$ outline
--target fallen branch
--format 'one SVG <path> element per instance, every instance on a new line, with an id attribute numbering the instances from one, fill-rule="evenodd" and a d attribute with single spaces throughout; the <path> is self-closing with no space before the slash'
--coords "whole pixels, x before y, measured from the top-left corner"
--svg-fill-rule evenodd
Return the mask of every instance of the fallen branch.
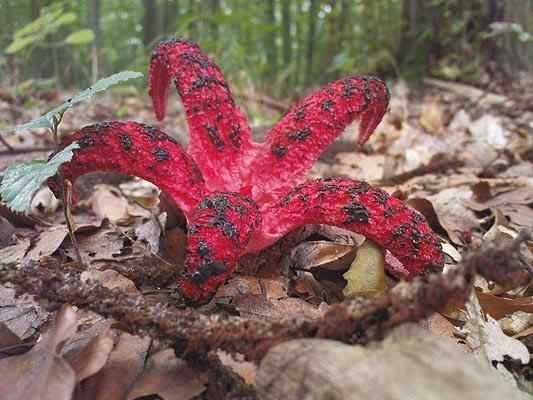
<path id="1" fill-rule="evenodd" d="M 79 271 L 64 271 L 58 263 L 31 263 L 23 267 L 9 266 L 0 267 L 0 283 L 12 282 L 22 291 L 57 302 L 68 303 L 87 308 L 102 315 L 115 318 L 135 333 L 148 335 L 174 347 L 176 353 L 187 360 L 191 365 L 201 368 L 206 366 L 208 353 L 213 350 L 221 349 L 231 353 L 241 353 L 251 360 L 259 361 L 272 346 L 290 339 L 309 337 L 335 339 L 349 344 L 364 343 L 382 338 L 393 328 L 406 322 L 418 321 L 445 307 L 450 301 L 461 302 L 467 298 L 471 290 L 476 271 L 486 277 L 498 278 L 500 284 L 505 283 L 506 272 L 526 272 L 531 278 L 531 267 L 525 267 L 517 254 L 517 246 L 528 238 L 528 234 L 522 234 L 510 245 L 499 248 L 488 248 L 466 258 L 462 265 L 446 274 L 434 274 L 424 278 L 418 278 L 409 283 L 401 283 L 387 294 L 373 303 L 368 300 L 349 300 L 331 307 L 322 318 L 314 320 L 302 318 L 274 321 L 254 320 L 238 317 L 226 317 L 222 315 L 204 315 L 197 309 L 191 308 L 179 309 L 169 304 L 150 304 L 142 295 L 132 296 L 115 289 L 111 290 L 90 282 L 82 283 L 79 278 Z"/>

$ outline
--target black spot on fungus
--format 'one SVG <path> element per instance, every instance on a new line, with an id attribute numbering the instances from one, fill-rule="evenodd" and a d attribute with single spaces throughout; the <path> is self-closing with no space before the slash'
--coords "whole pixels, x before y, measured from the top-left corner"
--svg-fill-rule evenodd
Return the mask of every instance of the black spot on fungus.
<path id="1" fill-rule="evenodd" d="M 279 144 L 276 144 L 272 146 L 271 151 L 278 159 L 282 159 L 287 153 L 288 151 L 287 147 L 283 146 Z"/>
<path id="2" fill-rule="evenodd" d="M 198 244 L 197 251 L 198 249 L 198 254 L 203 257 L 203 256 L 207 256 L 211 251 L 207 243 L 202 240 L 200 240 Z"/>
<path id="3" fill-rule="evenodd" d="M 379 189 L 375 189 L 374 194 L 374 199 L 380 204 L 385 205 L 387 202 L 389 198 L 389 196 L 384 190 L 377 188 Z"/>
<path id="4" fill-rule="evenodd" d="M 132 148 L 133 144 L 131 138 L 128 134 L 124 133 L 120 133 L 119 135 L 119 139 L 121 143 L 123 148 L 125 151 L 129 151 Z"/>
<path id="5" fill-rule="evenodd" d="M 302 141 L 306 139 L 311 133 L 311 131 L 309 127 L 304 128 L 288 134 L 288 138 L 291 140 L 295 140 Z"/>
<path id="6" fill-rule="evenodd" d="M 78 144 L 81 149 L 87 148 L 95 145 L 96 143 L 94 139 L 91 134 L 85 134 L 78 142 Z"/>
<path id="7" fill-rule="evenodd" d="M 215 147 L 216 149 L 221 150 L 224 148 L 224 143 L 220 136 L 218 130 L 215 126 L 209 125 L 205 125 L 207 132 L 209 138 Z"/>
<path id="8" fill-rule="evenodd" d="M 411 219 L 415 225 L 417 225 L 425 221 L 425 217 L 419 212 L 417 211 L 413 211 L 411 215 Z"/>
<path id="9" fill-rule="evenodd" d="M 303 106 L 300 106 L 296 111 L 294 117 L 295 120 L 297 121 L 302 120 L 305 116 L 305 110 Z"/>
<path id="10" fill-rule="evenodd" d="M 419 231 L 415 229 L 411 233 L 409 237 L 409 239 L 413 245 L 414 248 L 418 250 L 422 242 L 426 239 L 426 235 Z"/>
<path id="11" fill-rule="evenodd" d="M 387 207 L 384 211 L 384 217 L 386 218 L 390 218 L 397 214 L 396 213 L 393 207 Z"/>
<path id="12" fill-rule="evenodd" d="M 155 148 L 153 153 L 156 160 L 159 161 L 163 161 L 170 160 L 170 155 L 167 150 L 158 147 L 156 148 Z"/>
<path id="13" fill-rule="evenodd" d="M 321 105 L 321 110 L 325 112 L 328 111 L 330 111 L 334 104 L 333 100 L 329 99 L 323 101 Z"/>
<path id="14" fill-rule="evenodd" d="M 368 183 L 364 182 L 359 182 L 359 183 L 352 185 L 347 188 L 348 193 L 349 193 L 353 196 L 354 196 L 366 193 L 370 190 L 370 186 Z"/>
<path id="15" fill-rule="evenodd" d="M 241 147 L 241 138 L 240 136 L 241 132 L 241 128 L 239 124 L 235 124 L 232 126 L 232 130 L 229 135 L 229 138 L 234 148 L 238 148 L 237 149 Z"/>
<path id="16" fill-rule="evenodd" d="M 347 219 L 344 222 L 344 224 L 359 223 L 365 223 L 365 224 L 369 222 L 369 214 L 368 210 L 365 206 L 360 203 L 356 202 L 352 202 L 343 208 L 347 215 Z"/>
<path id="17" fill-rule="evenodd" d="M 394 229 L 392 233 L 393 237 L 395 238 L 399 238 L 405 235 L 410 226 L 409 224 L 401 224 L 401 225 Z"/>
<path id="18" fill-rule="evenodd" d="M 198 65 L 202 68 L 208 68 L 210 65 L 211 67 L 211 63 L 206 57 L 202 57 L 201 55 L 193 53 L 186 52 L 180 55 L 180 57 L 184 60 L 189 61 Z"/>

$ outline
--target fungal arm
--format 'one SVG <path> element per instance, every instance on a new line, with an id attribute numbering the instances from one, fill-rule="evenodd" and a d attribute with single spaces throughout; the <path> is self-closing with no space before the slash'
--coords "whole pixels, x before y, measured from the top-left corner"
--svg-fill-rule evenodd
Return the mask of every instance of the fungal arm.
<path id="1" fill-rule="evenodd" d="M 271 201 L 284 195 L 291 188 L 302 180 L 321 154 L 345 129 L 349 124 L 356 120 L 360 121 L 358 144 L 365 144 L 381 120 L 387 109 L 390 95 L 385 83 L 378 78 L 358 76 L 352 76 L 332 83 L 306 97 L 297 104 L 273 127 L 250 167 L 247 182 L 256 192 L 252 194 L 256 202 L 263 198 Z"/>
<path id="2" fill-rule="evenodd" d="M 438 238 L 433 232 L 422 215 L 380 189 L 372 187 L 366 183 L 347 179 L 320 179 L 297 186 L 279 202 L 263 211 L 263 222 L 260 230 L 254 236 L 247 249 L 250 252 L 256 252 L 276 241 L 287 233 L 305 224 L 326 224 L 340 227 L 364 235 L 392 253 L 404 266 L 410 277 L 430 269 L 442 267 L 444 262 L 443 252 Z"/>
<path id="3" fill-rule="evenodd" d="M 187 303 L 198 305 L 208 302 L 221 284 L 234 272 L 238 259 L 243 253 L 253 233 L 261 224 L 261 217 L 257 206 L 254 201 L 235 193 L 225 193 L 217 192 L 203 199 L 191 216 L 189 226 L 187 252 L 184 271 L 178 281 L 180 293 Z"/>
<path id="4" fill-rule="evenodd" d="M 134 122 L 105 122 L 82 128 L 63 140 L 62 148 L 75 141 L 79 144 L 80 148 L 74 151 L 72 160 L 62 165 L 60 171 L 63 177 L 73 182 L 80 176 L 90 172 L 99 171 L 113 171 L 139 177 L 151 182 L 168 194 L 187 216 L 201 200 L 206 191 L 202 176 L 194 161 L 187 155 L 176 141 L 157 128 Z M 49 179 L 49 185 L 56 195 L 60 194 L 61 185 L 57 177 Z"/>
<path id="5" fill-rule="evenodd" d="M 187 118 L 189 128 L 190 142 L 188 153 L 193 157 L 200 167 L 208 186 L 214 190 L 225 190 L 238 191 L 241 184 L 242 167 L 251 156 L 252 147 L 250 127 L 244 115 L 235 103 L 230 89 L 219 67 L 209 59 L 199 46 L 189 41 L 173 39 L 159 44 L 153 53 L 149 74 L 149 91 L 157 118 L 161 120 L 165 115 L 169 85 L 173 79 L 181 98 Z"/>

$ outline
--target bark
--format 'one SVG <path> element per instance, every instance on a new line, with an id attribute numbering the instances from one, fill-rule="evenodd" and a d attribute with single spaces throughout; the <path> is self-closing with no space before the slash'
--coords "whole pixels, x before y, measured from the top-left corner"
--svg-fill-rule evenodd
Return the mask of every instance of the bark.
<path id="1" fill-rule="evenodd" d="M 179 16 L 179 4 L 178 0 L 169 0 L 165 2 L 165 11 L 163 20 L 164 24 L 164 28 L 165 34 L 170 35 L 176 30 L 177 21 Z"/>
<path id="2" fill-rule="evenodd" d="M 313 68 L 315 53 L 316 29 L 319 6 L 319 0 L 310 0 L 310 6 L 308 20 L 308 33 L 307 38 L 306 61 L 306 85 L 311 84 L 313 77 Z"/>
<path id="3" fill-rule="evenodd" d="M 144 45 L 148 48 L 156 39 L 160 33 L 160 29 L 158 13 L 157 2 L 153 0 L 143 0 L 144 13 L 143 18 L 143 41 Z"/>
<path id="4" fill-rule="evenodd" d="M 277 59 L 276 36 L 276 31 L 275 27 L 276 22 L 275 17 L 275 0 L 268 0 L 265 4 L 265 20 L 268 25 L 268 29 L 265 40 L 265 44 L 267 55 L 269 68 L 267 69 L 267 73 L 270 78 L 271 79 L 275 77 L 277 72 Z"/>
<path id="5" fill-rule="evenodd" d="M 102 47 L 102 40 L 101 17 L 101 0 L 89 0 L 89 10 L 90 26 L 93 31 L 94 35 L 94 39 L 92 45 L 91 54 L 92 76 L 92 81 L 94 82 L 98 80 L 102 74 L 102 63 L 100 51 Z"/>
<path id="6" fill-rule="evenodd" d="M 291 3 L 290 0 L 282 0 L 282 27 L 283 49 L 283 57 L 284 67 L 286 68 L 290 65 L 292 53 L 291 26 L 291 12 L 290 7 Z"/>

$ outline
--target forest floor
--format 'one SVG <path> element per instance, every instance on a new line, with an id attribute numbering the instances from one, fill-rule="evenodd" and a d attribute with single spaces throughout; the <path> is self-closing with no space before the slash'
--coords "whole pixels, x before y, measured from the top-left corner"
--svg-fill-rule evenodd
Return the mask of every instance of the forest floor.
<path id="1" fill-rule="evenodd" d="M 351 398 L 414 399 L 467 397 L 472 399 L 533 396 L 533 246 L 533 239 L 520 233 L 533 231 L 533 78 L 526 78 L 498 94 L 455 83 L 431 80 L 415 91 L 402 82 L 394 82 L 390 110 L 367 145 L 358 152 L 354 143 L 358 128 L 352 126 L 325 152 L 310 174 L 314 177 L 346 176 L 379 186 L 424 214 L 444 243 L 447 274 L 405 284 L 389 274 L 376 286 L 371 277 L 359 276 L 367 293 L 364 299 L 345 301 L 343 275 L 355 262 L 362 238 L 336 228 L 318 226 L 297 232 L 272 251 L 242 261 L 240 271 L 218 290 L 213 302 L 199 309 L 173 308 L 172 285 L 183 262 L 186 240 L 185 229 L 162 210 L 156 188 L 149 183 L 115 174 L 96 174 L 80 179 L 76 188 L 81 199 L 74 210 L 77 240 L 84 266 L 77 263 L 61 206 L 46 187 L 37 193 L 29 216 L 16 215 L 0 205 L 0 331 L 0 399 L 68 399 L 74 387 L 74 399 L 114 399 L 161 398 L 166 400 L 202 398 L 297 398 L 305 390 L 316 398 L 328 387 L 336 400 L 351 392 Z M 65 115 L 61 128 L 63 134 L 96 121 L 131 119 L 159 126 L 186 145 L 186 125 L 176 99 L 170 101 L 170 113 L 162 123 L 156 123 L 146 95 L 105 94 Z M 0 117 L 6 128 L 32 119 L 67 95 L 52 92 L 19 99 L 7 89 L 0 89 Z M 0 171 L 18 160 L 45 159 L 53 148 L 45 133 L 4 134 L 8 147 L 0 148 Z M 286 105 L 250 91 L 239 96 L 247 114 L 258 116 L 254 133 L 259 141 Z M 371 386 L 371 392 L 352 392 L 355 384 Z M 331 338 L 311 344 L 291 338 Z M 357 351 L 338 349 L 342 342 L 354 344 Z M 399 381 L 393 376 L 400 368 L 410 372 Z M 37 107 L 31 110 L 21 105 L 31 99 Z M 184 356 L 177 359 L 174 349 Z"/>

